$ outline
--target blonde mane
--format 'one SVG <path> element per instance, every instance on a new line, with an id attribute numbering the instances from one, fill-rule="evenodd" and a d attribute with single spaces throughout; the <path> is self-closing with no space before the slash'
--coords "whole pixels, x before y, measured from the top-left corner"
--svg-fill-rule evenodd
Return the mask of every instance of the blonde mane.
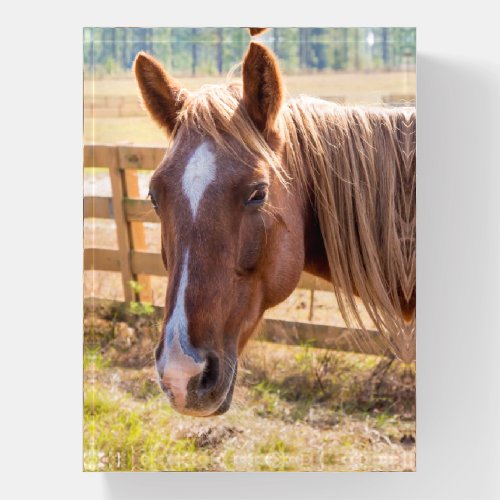
<path id="1" fill-rule="evenodd" d="M 331 273 L 331 279 L 341 312 L 347 324 L 366 330 L 356 302 L 356 296 L 361 299 L 371 319 L 398 357 L 407 360 L 414 358 L 416 282 L 415 138 L 416 118 L 414 108 L 382 109 L 341 106 L 315 99 L 303 97 L 286 100 L 278 118 L 277 131 L 283 142 L 283 150 L 276 154 L 263 138 L 241 105 L 241 85 L 231 84 L 227 86 L 206 86 L 188 97 L 179 115 L 176 130 L 185 125 L 211 137 L 217 145 L 241 160 L 241 147 L 249 158 L 267 162 L 281 182 L 288 186 L 290 182 L 298 183 L 299 191 L 312 199 L 321 230 Z"/>

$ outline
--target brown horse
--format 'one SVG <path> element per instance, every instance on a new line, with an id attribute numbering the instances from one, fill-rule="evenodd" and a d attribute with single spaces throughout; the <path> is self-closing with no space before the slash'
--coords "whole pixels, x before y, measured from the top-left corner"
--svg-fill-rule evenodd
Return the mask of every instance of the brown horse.
<path id="1" fill-rule="evenodd" d="M 161 221 L 162 257 L 169 274 L 165 305 L 166 313 L 156 358 L 160 384 L 176 410 L 185 414 L 205 416 L 223 413 L 230 407 L 239 356 L 266 310 L 287 298 L 295 288 L 303 269 L 332 282 L 345 322 L 364 328 L 355 300 L 359 296 L 371 318 L 395 354 L 406 361 L 412 358 L 415 327 L 415 114 L 413 109 L 366 109 L 340 106 L 311 98 L 286 99 L 278 65 L 272 53 L 260 43 L 251 43 L 242 65 L 243 85 L 206 86 L 194 94 L 182 89 L 152 57 L 141 52 L 135 60 L 135 73 L 147 110 L 172 141 L 166 155 L 150 182 L 150 196 Z"/>

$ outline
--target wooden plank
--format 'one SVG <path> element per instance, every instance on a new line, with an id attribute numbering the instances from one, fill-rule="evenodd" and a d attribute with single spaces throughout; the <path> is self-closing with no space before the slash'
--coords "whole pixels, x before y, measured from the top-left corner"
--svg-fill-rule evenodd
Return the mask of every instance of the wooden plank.
<path id="1" fill-rule="evenodd" d="M 315 290 L 328 291 L 333 292 L 333 286 L 329 282 L 315 276 L 309 273 L 303 272 L 297 288 L 307 289 L 311 290 Z"/>
<path id="2" fill-rule="evenodd" d="M 125 117 L 132 116 L 147 116 L 146 111 L 145 112 L 142 108 L 136 107 L 138 108 L 132 108 L 129 106 L 121 106 L 123 107 L 117 109 L 118 115 L 119 116 Z"/>
<path id="3" fill-rule="evenodd" d="M 388 351 L 388 347 L 384 342 L 382 337 L 377 331 L 370 331 L 364 332 L 360 330 L 349 329 L 342 326 L 321 325 L 321 324 L 286 321 L 267 318 L 257 339 L 283 344 L 294 345 L 308 344 L 314 347 L 318 347 L 336 350 L 358 352 L 365 354 L 371 354 L 382 355 Z"/>
<path id="4" fill-rule="evenodd" d="M 91 105 L 85 105 L 84 108 L 84 113 L 85 117 L 90 118 L 92 117 L 97 118 L 126 117 L 139 116 L 146 116 L 146 112 L 139 106 L 127 105 L 118 107 L 102 108 L 94 107 Z"/>
<path id="5" fill-rule="evenodd" d="M 127 221 L 136 221 L 154 223 L 159 223 L 160 221 L 153 208 L 149 200 L 144 200 L 125 198 L 123 201 Z M 113 205 L 111 197 L 94 197 L 88 196 L 84 198 L 84 218 L 95 218 L 114 219 Z"/>
<path id="6" fill-rule="evenodd" d="M 114 215 L 112 201 L 112 197 L 92 197 L 88 196 L 84 198 L 84 218 L 95 218 L 114 219 Z"/>
<path id="7" fill-rule="evenodd" d="M 89 119 L 92 118 L 115 118 L 120 116 L 120 108 L 103 108 L 88 107 L 84 108 L 84 116 Z"/>
<path id="8" fill-rule="evenodd" d="M 84 251 L 84 270 L 95 270 L 117 272 L 121 271 L 119 254 L 117 250 L 113 250 L 94 248 L 86 248 Z"/>
<path id="9" fill-rule="evenodd" d="M 135 221 L 155 223 L 159 223 L 160 221 L 149 200 L 145 200 L 126 198 L 124 202 L 125 211 L 127 216 L 127 220 L 131 221 Z"/>
<path id="10" fill-rule="evenodd" d="M 119 108 L 120 109 L 120 113 L 124 116 L 131 116 L 131 115 L 135 116 L 141 114 L 146 114 L 146 112 L 141 106 L 139 102 L 134 102 L 132 103 L 126 103 L 122 104 Z"/>
<path id="11" fill-rule="evenodd" d="M 118 148 L 114 149 L 114 162 L 109 165 L 109 171 L 112 190 L 113 208 L 115 218 L 117 234 L 118 248 L 124 293 L 125 300 L 129 302 L 136 299 L 135 294 L 130 286 L 130 282 L 135 280 L 132 272 L 130 258 L 130 240 L 123 200 L 124 196 L 124 182 L 122 174 L 118 167 L 119 163 Z"/>
<path id="12" fill-rule="evenodd" d="M 91 105 L 97 107 L 105 107 L 107 102 L 106 96 L 105 96 L 84 95 L 84 103 L 87 105 Z"/>
<path id="13" fill-rule="evenodd" d="M 132 269 L 137 274 L 141 273 L 156 276 L 166 276 L 167 273 L 164 267 L 162 259 L 160 254 L 156 253 L 146 252 L 132 251 L 131 256 Z"/>
<path id="14" fill-rule="evenodd" d="M 123 96 L 107 96 L 107 100 L 105 104 L 108 107 L 112 108 L 116 108 L 120 107 L 124 104 L 125 100 Z"/>
<path id="15" fill-rule="evenodd" d="M 84 168 L 91 167 L 116 167 L 117 163 L 116 146 L 112 145 L 84 145 L 84 155 L 83 166 Z"/>
<path id="16" fill-rule="evenodd" d="M 118 147 L 120 158 L 120 168 L 125 169 L 131 169 L 154 170 L 161 162 L 165 156 L 166 148 L 162 147 L 148 146 L 122 145 Z"/>
<path id="17" fill-rule="evenodd" d="M 145 251 L 147 248 L 143 222 L 139 221 L 131 221 L 127 218 L 129 237 L 131 246 L 131 250 L 138 251 Z M 122 172 L 124 193 L 127 198 L 140 198 L 140 194 L 138 178 L 138 171 L 129 169 Z M 150 279 L 148 275 L 143 273 L 135 273 L 134 276 L 140 286 L 139 299 L 142 302 L 152 303 L 153 299 Z M 119 156 L 120 166 L 124 158 L 123 153 L 119 149 Z"/>
<path id="18" fill-rule="evenodd" d="M 86 248 L 84 251 L 84 269 L 88 270 L 92 269 L 106 271 L 120 271 L 120 255 L 118 250 L 113 250 L 94 248 Z M 133 274 L 146 274 L 156 276 L 166 276 L 167 274 L 160 255 L 155 253 L 132 251 L 130 256 L 131 268 Z"/>
<path id="19" fill-rule="evenodd" d="M 124 202 L 125 204 L 125 208 L 128 220 L 133 221 L 137 221 L 153 223 L 160 223 L 160 220 L 151 204 L 150 200 L 139 200 L 127 198 Z"/>
<path id="20" fill-rule="evenodd" d="M 131 269 L 133 274 L 146 274 L 156 276 L 168 276 L 164 267 L 163 262 L 159 253 L 131 250 L 130 255 Z M 333 287 L 327 282 L 317 278 L 307 273 L 303 272 L 297 288 L 310 288 L 312 283 L 317 283 L 315 290 L 324 290 L 331 291 Z M 111 252 L 115 253 L 114 258 L 118 263 L 119 259 L 119 255 L 117 250 L 101 250 L 107 253 L 109 260 L 111 257 Z M 107 269 L 99 266 L 99 270 L 116 270 L 116 265 L 114 260 L 111 269 Z M 97 252 L 101 249 L 93 249 Z M 88 251 L 93 250 L 89 248 Z"/>

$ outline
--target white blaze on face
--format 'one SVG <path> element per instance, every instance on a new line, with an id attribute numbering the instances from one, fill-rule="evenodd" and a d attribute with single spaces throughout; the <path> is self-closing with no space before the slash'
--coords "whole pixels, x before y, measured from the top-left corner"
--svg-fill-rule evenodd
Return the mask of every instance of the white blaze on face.
<path id="1" fill-rule="evenodd" d="M 206 363 L 200 359 L 199 355 L 191 345 L 187 334 L 188 330 L 188 322 L 185 309 L 185 294 L 188 282 L 188 271 L 189 249 L 184 253 L 180 281 L 178 287 L 174 309 L 165 328 L 164 337 L 164 347 L 159 364 L 159 368 L 162 373 L 161 377 L 164 383 L 172 392 L 176 406 L 183 407 L 185 403 L 188 381 L 203 371 Z"/>
<path id="2" fill-rule="evenodd" d="M 196 216 L 199 204 L 208 185 L 215 179 L 216 169 L 215 157 L 211 150 L 208 142 L 203 142 L 195 151 L 191 157 L 186 167 L 182 180 L 182 184 L 183 192 L 189 201 L 194 221 Z"/>
<path id="3" fill-rule="evenodd" d="M 174 309 L 165 328 L 164 337 L 164 348 L 158 366 L 163 381 L 173 394 L 175 405 L 179 407 L 185 406 L 187 391 L 187 386 L 190 379 L 203 371 L 205 367 L 205 363 L 190 343 L 188 335 L 188 321 L 185 309 L 185 295 L 188 283 L 189 249 L 186 249 L 183 258 L 180 281 L 178 286 Z M 196 150 L 191 157 L 186 167 L 182 180 L 183 191 L 189 202 L 194 220 L 196 216 L 199 204 L 207 187 L 215 178 L 216 169 L 215 158 L 208 144 L 204 142 Z"/>

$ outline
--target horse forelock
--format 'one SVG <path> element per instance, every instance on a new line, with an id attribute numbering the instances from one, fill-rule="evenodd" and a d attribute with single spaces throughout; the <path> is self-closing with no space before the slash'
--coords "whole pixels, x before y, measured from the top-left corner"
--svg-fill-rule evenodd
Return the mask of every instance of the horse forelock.
<path id="1" fill-rule="evenodd" d="M 256 127 L 241 103 L 242 87 L 240 83 L 232 83 L 225 85 L 204 85 L 196 92 L 192 93 L 179 114 L 174 136 L 182 130 L 187 132 L 192 131 L 205 137 L 209 137 L 216 148 L 222 150 L 240 163 L 244 163 L 251 168 L 263 161 L 274 173 L 279 182 L 286 185 L 289 180 L 280 156 Z"/>

